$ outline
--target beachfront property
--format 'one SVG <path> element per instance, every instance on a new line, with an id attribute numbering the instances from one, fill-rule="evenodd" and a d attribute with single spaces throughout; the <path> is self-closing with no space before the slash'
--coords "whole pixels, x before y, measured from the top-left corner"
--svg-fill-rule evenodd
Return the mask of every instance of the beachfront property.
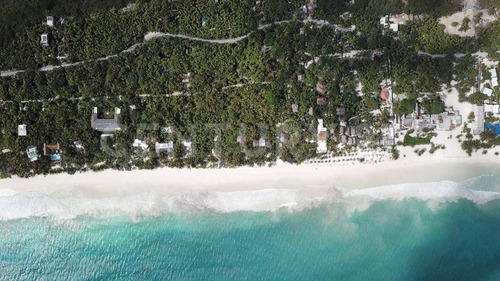
<path id="1" fill-rule="evenodd" d="M 34 146 L 28 146 L 28 147 L 26 151 L 28 157 L 31 162 L 38 160 L 38 152 L 36 147 Z"/>
<path id="2" fill-rule="evenodd" d="M 261 137 L 259 140 L 254 140 L 253 143 L 253 147 L 268 147 L 270 146 L 270 142 L 267 140 Z"/>
<path id="3" fill-rule="evenodd" d="M 190 153 L 192 148 L 192 141 L 188 140 L 182 140 L 181 142 L 184 147 L 188 153 Z"/>
<path id="4" fill-rule="evenodd" d="M 56 162 L 57 162 L 61 161 L 62 147 L 63 146 L 59 143 L 44 143 L 43 148 L 43 155 L 45 156 L 49 156 L 51 161 Z"/>
<path id="5" fill-rule="evenodd" d="M 120 121 L 119 123 L 120 109 L 115 107 L 115 111 L 112 115 L 111 112 L 107 111 L 104 113 L 105 117 L 109 117 L 107 118 L 99 119 L 98 116 L 98 111 L 97 107 L 94 107 L 91 117 L 91 125 L 93 129 L 98 131 L 107 133 L 114 132 L 118 130 L 120 130 Z M 108 118 L 112 116 L 114 114 L 113 118 Z"/>
<path id="6" fill-rule="evenodd" d="M 339 134 L 336 138 L 337 141 L 345 144 L 352 145 L 356 145 L 357 143 L 356 131 L 355 127 L 352 126 L 348 127 L 344 124 L 339 127 Z"/>
<path id="7" fill-rule="evenodd" d="M 327 129 L 325 126 L 324 128 L 323 119 L 318 119 L 317 134 L 317 153 L 319 154 L 323 154 L 327 152 L 327 144 L 328 134 Z"/>
<path id="8" fill-rule="evenodd" d="M 483 132 L 484 132 L 485 112 L 485 107 L 483 106 L 476 106 L 478 105 L 474 106 L 474 123 L 471 125 L 473 126 L 472 129 L 473 134 L 480 134 Z"/>
<path id="9" fill-rule="evenodd" d="M 47 16 L 46 20 L 46 24 L 50 27 L 53 27 L 54 25 L 54 17 L 52 16 Z"/>
<path id="10" fill-rule="evenodd" d="M 379 143 L 382 146 L 394 146 L 395 144 L 395 139 L 393 138 L 388 137 L 390 136 L 383 136 Z"/>
<path id="11" fill-rule="evenodd" d="M 429 129 L 433 130 L 446 131 L 452 130 L 462 124 L 462 117 L 459 111 L 452 108 L 446 108 L 444 113 L 436 114 L 425 115 L 421 114 L 418 104 L 416 104 L 415 109 L 413 113 L 408 115 L 401 119 L 401 126 L 408 129 L 411 128 L 417 130 Z"/>
<path id="12" fill-rule="evenodd" d="M 489 97 L 491 97 L 492 93 L 493 95 L 493 90 L 489 88 L 485 87 L 484 87 L 482 91 L 483 94 Z"/>
<path id="13" fill-rule="evenodd" d="M 498 86 L 498 78 L 496 68 L 492 68 L 488 70 L 490 74 L 491 84 L 492 87 L 494 87 Z"/>
<path id="14" fill-rule="evenodd" d="M 149 147 L 146 142 L 143 141 L 138 139 L 135 139 L 132 145 L 133 147 L 142 149 L 143 150 L 147 150 Z"/>
<path id="15" fill-rule="evenodd" d="M 49 44 L 49 35 L 47 33 L 43 33 L 42 35 L 41 33 L 41 44 L 44 46 L 48 46 Z"/>
<path id="16" fill-rule="evenodd" d="M 499 114 L 500 112 L 500 105 L 496 104 L 484 104 L 484 109 L 485 113 Z"/>
<path id="17" fill-rule="evenodd" d="M 23 124 L 19 125 L 18 126 L 18 136 L 27 136 L 27 125 Z"/>
<path id="18" fill-rule="evenodd" d="M 169 152 L 169 153 L 173 151 L 174 147 L 174 145 L 173 141 L 171 141 L 164 143 L 160 143 L 156 142 L 155 145 L 155 149 L 156 153 Z"/>

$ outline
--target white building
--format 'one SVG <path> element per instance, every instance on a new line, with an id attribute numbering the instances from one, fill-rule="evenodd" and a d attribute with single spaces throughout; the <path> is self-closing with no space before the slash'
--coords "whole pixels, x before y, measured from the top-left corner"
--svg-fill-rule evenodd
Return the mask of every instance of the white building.
<path id="1" fill-rule="evenodd" d="M 484 104 L 484 111 L 487 113 L 491 113 L 496 114 L 500 113 L 499 110 L 500 109 L 500 105 L 496 104 Z"/>
<path id="2" fill-rule="evenodd" d="M 18 126 L 18 136 L 27 136 L 27 125 L 23 124 L 19 125 Z"/>
<path id="3" fill-rule="evenodd" d="M 323 121 L 323 119 L 318 119 L 317 136 L 317 152 L 318 154 L 322 154 L 327 152 L 327 139 L 328 135 L 327 134 L 327 130 L 324 126 Z"/>
<path id="4" fill-rule="evenodd" d="M 160 153 L 164 151 L 169 151 L 173 150 L 174 146 L 173 142 L 171 140 L 170 142 L 164 143 L 160 143 L 156 142 L 155 145 L 155 149 L 157 153 Z"/>
<path id="5" fill-rule="evenodd" d="M 263 138 L 258 139 L 260 140 L 254 140 L 253 143 L 253 147 L 266 147 L 270 146 L 270 142 Z"/>
<path id="6" fill-rule="evenodd" d="M 74 145 L 77 150 L 81 150 L 85 148 L 83 146 L 81 142 L 82 141 L 74 141 Z"/>
<path id="7" fill-rule="evenodd" d="M 483 88 L 483 89 L 482 93 L 488 96 L 488 97 L 492 97 L 491 96 L 493 92 L 493 90 L 489 88 L 485 88 L 487 87 Z"/>
<path id="8" fill-rule="evenodd" d="M 434 129 L 444 131 L 452 130 L 458 126 L 462 125 L 462 117 L 458 110 L 450 109 L 440 114 L 424 115 L 417 116 L 416 113 L 409 117 L 403 119 L 403 125 L 408 128 L 411 123 L 411 127 L 417 130 L 428 129 Z"/>
<path id="9" fill-rule="evenodd" d="M 389 23 L 389 19 L 388 15 L 381 17 L 379 23 L 380 21 L 380 23 L 384 28 L 387 27 L 388 23 Z"/>
<path id="10" fill-rule="evenodd" d="M 41 35 L 41 44 L 45 46 L 48 46 L 49 44 L 49 38 L 47 33 L 45 33 Z"/>
<path id="11" fill-rule="evenodd" d="M 474 121 L 472 131 L 473 129 L 473 134 L 479 134 L 483 132 L 484 130 L 484 126 L 485 110 L 484 106 L 474 106 L 474 115 L 475 119 Z"/>
<path id="12" fill-rule="evenodd" d="M 31 162 L 33 162 L 37 160 L 38 159 L 37 148 L 33 146 L 29 146 L 26 151 L 28 157 Z"/>
<path id="13" fill-rule="evenodd" d="M 494 87 L 498 86 L 498 81 L 497 72 L 495 68 L 493 68 L 488 70 L 490 74 L 491 80 L 491 86 Z"/>
<path id="14" fill-rule="evenodd" d="M 183 140 L 182 139 L 182 144 L 189 153 L 191 151 L 192 143 L 191 141 Z"/>
<path id="15" fill-rule="evenodd" d="M 51 27 L 54 26 L 54 20 L 53 16 L 47 16 L 46 23 L 47 25 Z"/>
<path id="16" fill-rule="evenodd" d="M 405 21 L 398 18 L 391 19 L 388 15 L 381 17 L 379 21 L 380 25 L 385 29 L 385 28 L 389 27 L 389 29 L 395 32 L 398 32 L 399 30 L 399 25 L 400 23 L 404 23 Z"/>
<path id="17" fill-rule="evenodd" d="M 133 144 L 132 145 L 133 147 L 140 148 L 144 150 L 147 150 L 149 146 L 144 141 L 137 139 L 135 139 Z"/>

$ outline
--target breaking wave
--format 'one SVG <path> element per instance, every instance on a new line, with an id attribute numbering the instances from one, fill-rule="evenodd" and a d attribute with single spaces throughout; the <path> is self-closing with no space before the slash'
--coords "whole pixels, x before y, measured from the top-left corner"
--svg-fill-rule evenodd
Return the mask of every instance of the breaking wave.
<path id="1" fill-rule="evenodd" d="M 154 192 L 146 192 L 110 197 L 98 197 L 82 189 L 67 189 L 49 193 L 45 192 L 19 192 L 6 188 L 0 189 L 0 221 L 14 220 L 23 218 L 46 217 L 63 220 L 73 219 L 82 216 L 106 217 L 127 216 L 135 219 L 145 216 L 159 216 L 167 212 L 201 212 L 205 211 L 226 213 L 240 211 L 274 211 L 284 208 L 294 211 L 298 211 L 324 204 L 332 204 L 343 203 L 348 205 L 350 210 L 363 210 L 369 207 L 372 202 L 383 200 L 401 200 L 413 198 L 423 200 L 433 204 L 461 199 L 466 199 L 478 204 L 482 204 L 500 198 L 499 186 L 491 186 L 498 181 L 492 181 L 487 175 L 460 182 L 446 181 L 422 183 L 410 183 L 375 187 L 363 189 L 349 189 L 338 187 L 310 187 L 296 190 L 286 189 L 267 189 L 251 191 L 217 192 L 213 191 L 197 192 L 178 192 L 167 196 Z M 477 190 L 485 178 L 488 182 L 481 190 Z"/>

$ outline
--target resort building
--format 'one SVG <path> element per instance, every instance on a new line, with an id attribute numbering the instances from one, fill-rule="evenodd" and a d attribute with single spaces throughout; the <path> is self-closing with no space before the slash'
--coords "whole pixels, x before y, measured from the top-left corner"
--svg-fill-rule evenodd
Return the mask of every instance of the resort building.
<path id="1" fill-rule="evenodd" d="M 484 104 L 484 109 L 485 113 L 491 113 L 496 114 L 500 113 L 500 105 L 496 104 Z"/>
<path id="2" fill-rule="evenodd" d="M 483 132 L 484 131 L 485 111 L 484 106 L 475 106 L 474 109 L 474 117 L 475 117 L 472 129 L 473 134 L 479 134 Z"/>
<path id="3" fill-rule="evenodd" d="M 48 46 L 49 44 L 49 35 L 46 33 L 45 33 L 41 35 L 41 44 L 45 46 Z"/>
<path id="4" fill-rule="evenodd" d="M 38 160 L 38 155 L 37 148 L 34 146 L 29 146 L 26 151 L 28 157 L 31 162 Z"/>
<path id="5" fill-rule="evenodd" d="M 119 108 L 115 108 L 115 110 L 113 118 L 107 118 L 99 119 L 98 116 L 98 112 L 97 107 L 94 107 L 93 112 L 91 118 L 91 125 L 93 129 L 102 132 L 108 133 L 113 132 L 117 130 L 120 130 L 120 121 L 119 123 L 120 110 Z M 113 115 L 109 112 L 105 112 L 105 116 L 107 117 L 111 117 Z"/>
<path id="6" fill-rule="evenodd" d="M 173 151 L 174 145 L 172 141 L 170 141 L 166 143 L 160 143 L 156 142 L 155 145 L 155 150 L 158 154 L 162 152 L 169 152 Z"/>
<path id="7" fill-rule="evenodd" d="M 489 88 L 485 88 L 487 87 L 483 88 L 483 89 L 482 93 L 488 96 L 488 97 L 492 97 L 491 96 L 493 92 L 493 90 Z"/>
<path id="8" fill-rule="evenodd" d="M 422 115 L 418 106 L 418 104 L 416 104 L 415 110 L 412 114 L 408 115 L 401 119 L 400 125 L 405 128 L 412 128 L 416 130 L 429 129 L 434 129 L 443 131 L 452 130 L 456 127 L 462 125 L 462 117 L 459 111 L 452 108 L 447 108 L 446 111 L 440 114 Z"/>
<path id="9" fill-rule="evenodd" d="M 182 144 L 188 153 L 190 153 L 192 148 L 192 141 L 188 140 L 182 140 Z"/>
<path id="10" fill-rule="evenodd" d="M 47 16 L 46 20 L 46 24 L 50 27 L 53 27 L 54 25 L 54 17 L 52 16 Z"/>
<path id="11" fill-rule="evenodd" d="M 150 147 L 146 144 L 147 143 L 143 141 L 138 139 L 135 139 L 132 145 L 133 147 L 140 148 L 143 150 L 146 150 Z"/>
<path id="12" fill-rule="evenodd" d="M 317 136 L 317 152 L 318 154 L 322 154 L 327 152 L 327 143 L 328 135 L 326 127 L 324 127 L 323 120 L 324 119 L 318 119 Z"/>
<path id="13" fill-rule="evenodd" d="M 254 140 L 253 143 L 253 147 L 268 147 L 270 146 L 270 142 L 269 141 L 264 139 L 265 138 L 261 138 L 258 140 Z"/>
<path id="14" fill-rule="evenodd" d="M 27 136 L 27 125 L 23 124 L 19 125 L 18 126 L 18 136 Z"/>
<path id="15" fill-rule="evenodd" d="M 406 19 L 403 14 L 402 15 L 398 15 L 389 17 L 388 15 L 381 17 L 379 21 L 381 26 L 385 29 L 388 28 L 394 32 L 398 32 L 399 30 L 399 25 L 401 24 L 405 24 L 406 20 Z"/>
<path id="16" fill-rule="evenodd" d="M 44 156 L 49 156 L 51 161 L 56 162 L 61 161 L 62 147 L 63 146 L 59 143 L 44 143 L 43 148 L 43 152 Z"/>
<path id="17" fill-rule="evenodd" d="M 173 151 L 174 146 L 173 141 L 170 141 L 166 143 L 160 143 L 156 142 L 155 145 L 155 150 L 158 154 L 162 152 L 169 152 Z"/>
<path id="18" fill-rule="evenodd" d="M 498 86 L 498 78 L 496 68 L 493 68 L 488 70 L 490 74 L 491 82 L 491 86 L 494 87 Z"/>

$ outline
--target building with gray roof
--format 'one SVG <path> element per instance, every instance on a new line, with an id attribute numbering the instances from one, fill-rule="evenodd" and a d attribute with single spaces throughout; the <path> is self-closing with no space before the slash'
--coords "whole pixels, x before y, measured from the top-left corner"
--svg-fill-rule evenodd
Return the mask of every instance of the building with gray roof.
<path id="1" fill-rule="evenodd" d="M 101 132 L 108 133 L 113 132 L 117 130 L 120 130 L 120 124 L 119 120 L 120 114 L 120 109 L 115 107 L 114 118 L 104 119 L 99 119 L 98 116 L 97 111 L 97 107 L 95 107 L 92 114 L 91 119 L 91 125 L 93 129 Z"/>

